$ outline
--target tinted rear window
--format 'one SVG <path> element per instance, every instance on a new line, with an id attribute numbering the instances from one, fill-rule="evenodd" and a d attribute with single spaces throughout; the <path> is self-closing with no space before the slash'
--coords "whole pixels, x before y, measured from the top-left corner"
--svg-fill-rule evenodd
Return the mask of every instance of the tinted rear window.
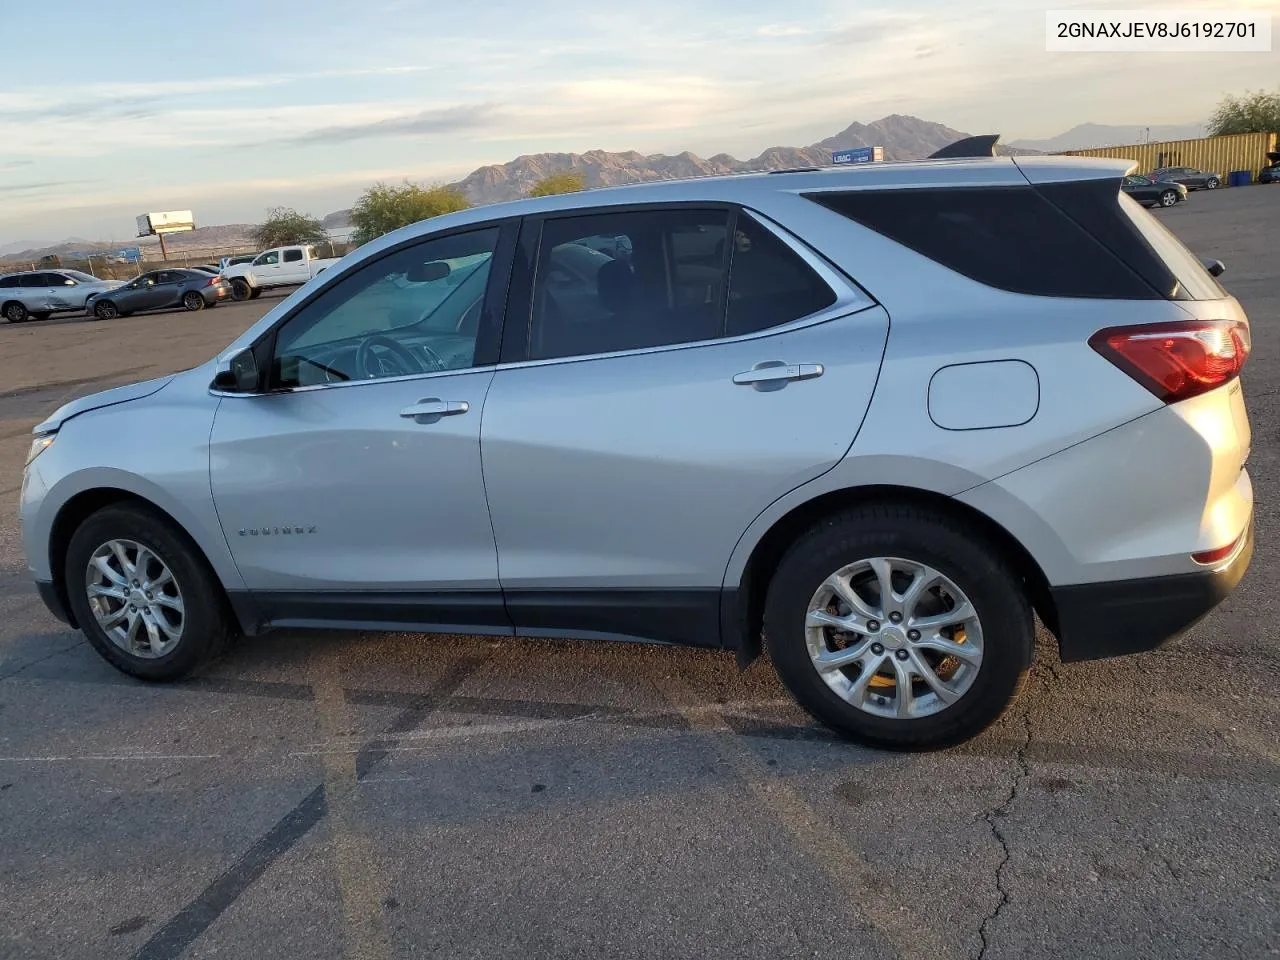
<path id="1" fill-rule="evenodd" d="M 1038 192 L 1029 187 L 940 188 L 808 194 L 809 198 L 959 273 L 984 284 L 1017 293 L 1057 297 L 1120 299 L 1157 299 L 1156 291 Z"/>
<path id="2" fill-rule="evenodd" d="M 1122 194 L 1119 198 L 1120 206 L 1149 245 L 1176 278 L 1179 288 L 1173 296 L 1177 299 L 1204 300 L 1220 299 L 1228 295 L 1213 276 L 1207 271 L 1202 263 L 1161 221 L 1129 197 Z"/>

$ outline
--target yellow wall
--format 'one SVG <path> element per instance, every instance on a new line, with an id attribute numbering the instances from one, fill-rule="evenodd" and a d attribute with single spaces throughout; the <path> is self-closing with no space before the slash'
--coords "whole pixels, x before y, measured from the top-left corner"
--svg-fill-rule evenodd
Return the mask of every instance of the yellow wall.
<path id="1" fill-rule="evenodd" d="M 1266 153 L 1275 151 L 1277 135 L 1273 133 L 1253 133 L 1200 139 L 1158 142 L 1111 147 L 1064 151 L 1069 155 L 1104 157 L 1130 159 L 1138 164 L 1136 173 L 1145 173 L 1161 166 L 1188 166 L 1219 174 L 1225 186 L 1230 171 L 1249 169 L 1255 179 L 1261 168 L 1267 164 Z"/>

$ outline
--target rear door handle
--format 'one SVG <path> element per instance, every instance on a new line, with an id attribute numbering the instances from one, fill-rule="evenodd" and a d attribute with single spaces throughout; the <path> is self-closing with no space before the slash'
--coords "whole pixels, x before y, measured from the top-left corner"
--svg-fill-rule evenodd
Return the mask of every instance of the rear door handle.
<path id="1" fill-rule="evenodd" d="M 735 384 L 752 386 L 758 389 L 779 389 L 789 382 L 812 379 L 822 376 L 824 372 L 824 365 L 815 363 L 787 364 L 780 361 L 770 361 L 757 364 L 750 370 L 736 374 L 732 379 Z"/>
<path id="2" fill-rule="evenodd" d="M 438 398 L 424 398 L 416 403 L 401 410 L 399 415 L 404 418 L 416 419 L 423 418 L 436 418 L 464 414 L 469 412 L 469 401 L 445 401 Z"/>

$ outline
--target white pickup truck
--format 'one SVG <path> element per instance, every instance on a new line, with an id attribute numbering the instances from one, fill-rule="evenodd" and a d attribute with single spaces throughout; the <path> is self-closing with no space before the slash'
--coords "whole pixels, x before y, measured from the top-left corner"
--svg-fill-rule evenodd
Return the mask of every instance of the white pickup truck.
<path id="1" fill-rule="evenodd" d="M 233 300 L 245 300 L 258 297 L 264 289 L 304 284 L 322 271 L 338 262 L 340 258 L 318 258 L 313 245 L 293 245 L 271 248 L 261 253 L 250 262 L 230 266 L 223 270 L 223 276 L 231 285 Z"/>

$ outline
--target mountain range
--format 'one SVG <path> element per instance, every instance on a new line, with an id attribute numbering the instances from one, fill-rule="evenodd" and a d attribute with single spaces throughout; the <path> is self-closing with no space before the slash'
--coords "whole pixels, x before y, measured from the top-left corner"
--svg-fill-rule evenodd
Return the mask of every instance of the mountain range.
<path id="1" fill-rule="evenodd" d="M 856 122 L 832 136 L 806 146 L 773 146 L 752 159 L 740 160 L 724 152 L 705 159 L 688 151 L 673 155 L 593 150 L 582 153 L 544 153 L 521 156 L 509 162 L 481 167 L 451 185 L 459 189 L 473 204 L 481 205 L 524 197 L 533 185 L 550 174 L 564 172 L 581 173 L 588 189 L 637 182 L 831 164 L 833 151 L 866 146 L 882 146 L 885 160 L 920 159 L 970 134 L 937 123 L 897 113 L 866 124 Z M 1141 139 L 1179 139 L 1204 135 L 1204 124 L 1153 126 L 1110 126 L 1085 123 L 1055 137 L 1042 140 L 1018 140 L 996 148 L 1001 154 L 1030 154 L 1136 142 Z M 232 224 L 171 236 L 167 242 L 173 250 L 248 245 L 250 225 Z M 10 243 L 0 249 L 0 257 L 18 261 L 92 248 L 154 243 L 156 238 L 124 244 L 98 243 L 76 239 L 45 246 Z M 328 214 L 322 221 L 327 230 L 340 230 L 349 226 L 349 208 Z"/>
<path id="2" fill-rule="evenodd" d="M 773 146 L 752 159 L 740 160 L 724 152 L 705 159 L 688 151 L 674 155 L 647 155 L 634 151 L 613 153 L 598 149 L 582 153 L 545 153 L 522 156 L 507 163 L 481 167 L 454 184 L 472 204 L 481 205 L 526 197 L 531 187 L 550 174 L 566 172 L 581 173 L 588 189 L 644 181 L 673 179 L 831 164 L 833 151 L 869 146 L 882 146 L 885 160 L 919 159 L 969 135 L 939 123 L 903 115 L 890 115 L 868 124 L 855 122 L 833 136 L 804 147 Z M 339 228 L 347 225 L 349 210 L 341 210 L 323 218 L 326 228 Z M 998 147 L 1000 153 L 1030 153 L 1034 150 Z"/>
<path id="3" fill-rule="evenodd" d="M 1165 141 L 1200 138 L 1207 135 L 1206 122 L 1199 123 L 1143 126 L 1105 125 L 1089 123 L 1080 124 L 1057 136 L 1041 140 L 1025 139 L 1011 141 L 1009 145 L 1015 148 L 1024 148 L 1047 153 L 1110 146 L 1119 146 L 1152 141 Z"/>

